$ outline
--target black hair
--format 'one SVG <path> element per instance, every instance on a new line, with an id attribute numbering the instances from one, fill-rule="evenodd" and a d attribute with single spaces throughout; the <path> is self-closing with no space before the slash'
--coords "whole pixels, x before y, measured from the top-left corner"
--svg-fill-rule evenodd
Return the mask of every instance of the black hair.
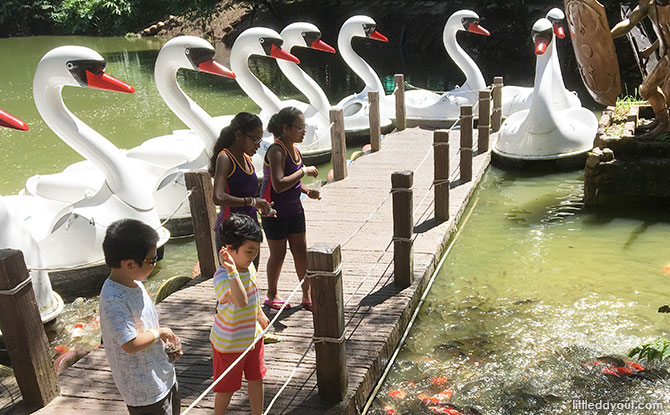
<path id="1" fill-rule="evenodd" d="M 108 226 L 102 245 L 106 264 L 112 268 L 121 268 L 121 260 L 134 260 L 140 265 L 144 264 L 144 260 L 151 249 L 156 247 L 159 237 L 158 233 L 150 226 L 143 222 L 135 219 L 122 219 L 114 222 Z"/>
<path id="2" fill-rule="evenodd" d="M 285 107 L 271 117 L 268 123 L 267 130 L 271 133 L 276 137 L 281 137 L 283 130 L 283 126 L 288 125 L 290 126 L 304 113 L 295 107 Z"/>
<path id="3" fill-rule="evenodd" d="M 245 240 L 249 240 L 260 243 L 263 239 L 263 235 L 260 226 L 257 221 L 246 215 L 233 213 L 223 221 L 219 231 L 219 236 L 223 245 L 232 245 L 232 249 L 236 250 L 243 244 Z"/>
<path id="4" fill-rule="evenodd" d="M 235 139 L 235 133 L 238 131 L 249 134 L 259 127 L 262 128 L 262 121 L 257 115 L 246 112 L 240 112 L 232 119 L 230 124 L 222 129 L 213 149 L 213 154 L 210 161 L 209 172 L 213 176 L 215 172 L 216 161 L 219 153 L 224 149 L 230 147 L 233 143 Z"/>

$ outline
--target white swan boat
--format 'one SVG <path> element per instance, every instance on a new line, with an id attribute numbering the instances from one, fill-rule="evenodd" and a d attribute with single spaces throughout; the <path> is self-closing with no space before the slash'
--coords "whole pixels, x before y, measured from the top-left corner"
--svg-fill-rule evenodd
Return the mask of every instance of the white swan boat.
<path id="1" fill-rule="evenodd" d="M 388 42 L 387 38 L 376 30 L 376 22 L 369 16 L 357 15 L 350 18 L 343 24 L 338 35 L 338 48 L 343 59 L 353 72 L 365 82 L 365 87 L 361 92 L 348 96 L 339 101 L 333 108 L 343 109 L 345 131 L 348 136 L 369 136 L 369 108 L 368 93 L 375 91 L 379 93 L 380 101 L 380 125 L 383 131 L 388 133 L 392 128 L 392 122 L 389 115 L 395 113 L 395 103 L 393 95 L 386 97 L 384 88 L 378 76 L 368 63 L 364 60 L 353 50 L 351 44 L 353 37 L 362 37 L 384 42 Z"/>
<path id="2" fill-rule="evenodd" d="M 68 199 L 81 192 L 81 181 L 86 180 L 87 175 L 73 175 L 71 183 L 61 178 L 50 188 L 48 181 L 39 181 L 39 186 L 46 186 L 36 194 L 49 196 L 20 195 L 3 197 L 5 205 L 22 215 L 24 223 L 38 244 L 43 254 L 45 267 L 49 270 L 54 289 L 67 297 L 67 290 L 83 291 L 99 288 L 107 273 L 102 247 L 106 226 L 120 218 L 134 218 L 143 221 L 156 229 L 160 236 L 159 248 L 169 239 L 170 233 L 161 225 L 152 195 L 153 185 L 141 169 L 141 165 L 133 163 L 114 145 L 76 117 L 66 107 L 61 96 L 64 85 L 134 93 L 132 87 L 104 73 L 105 60 L 96 52 L 88 48 L 75 46 L 63 46 L 50 51 L 39 61 L 33 83 L 33 93 L 36 106 L 47 125 L 67 144 L 96 166 L 105 178 L 102 186 L 73 202 Z"/>
<path id="3" fill-rule="evenodd" d="M 235 41 L 231 49 L 230 61 L 231 69 L 235 72 L 237 81 L 242 89 L 261 109 L 259 116 L 266 127 L 271 116 L 286 106 L 302 105 L 305 109 L 304 103 L 296 101 L 283 101 L 256 77 L 251 71 L 248 64 L 249 58 L 253 55 L 265 56 L 288 61 L 296 64 L 300 63 L 299 59 L 283 48 L 284 40 L 276 31 L 268 28 L 255 27 L 248 29 L 241 33 Z M 315 111 L 306 114 L 306 129 L 304 141 L 298 145 L 305 161 L 313 164 L 313 161 L 329 157 L 331 152 L 329 119 Z M 252 159 L 258 175 L 262 175 L 263 158 L 268 147 L 275 139 L 265 130 L 262 145 Z M 229 124 L 234 115 L 225 115 L 214 118 L 222 129 Z"/>
<path id="4" fill-rule="evenodd" d="M 52 290 L 51 284 L 48 273 L 42 269 L 44 265 L 41 249 L 29 230 L 24 225 L 21 215 L 7 206 L 4 202 L 4 198 L 0 196 L 0 236 L 0 249 L 12 248 L 22 251 L 25 262 L 30 269 L 31 282 L 42 322 L 46 323 L 52 321 L 63 311 L 64 305 L 63 301 L 59 294 Z M 29 130 L 27 124 L 12 115 L 0 110 L 0 126 L 25 131 Z"/>
<path id="5" fill-rule="evenodd" d="M 531 163 L 543 165 L 549 163 L 558 168 L 582 167 L 588 151 L 592 149 L 597 130 L 597 120 L 594 114 L 587 109 L 580 107 L 557 109 L 554 105 L 555 82 L 554 67 L 551 63 L 554 48 L 550 46 L 554 39 L 552 22 L 543 17 L 534 24 L 532 33 L 537 55 L 535 81 L 532 104 L 529 109 L 517 112 L 504 121 L 499 132 L 499 137 L 493 149 L 494 160 L 502 164 L 517 166 L 524 166 Z"/>
<path id="6" fill-rule="evenodd" d="M 177 72 L 181 68 L 209 73 L 234 79 L 234 74 L 213 59 L 215 51 L 209 42 L 193 36 L 183 36 L 168 41 L 160 51 L 156 61 L 154 72 L 158 91 L 168 106 L 191 130 L 181 130 L 169 135 L 152 138 L 140 145 L 123 153 L 129 162 L 140 167 L 145 180 L 154 184 L 153 197 L 160 220 L 165 221 L 173 236 L 192 235 L 191 218 L 183 174 L 187 170 L 204 168 L 208 165 L 212 149 L 220 130 L 212 118 L 183 92 L 177 83 Z M 25 193 L 72 203 L 88 194 L 97 192 L 105 183 L 105 175 L 92 161 L 86 160 L 67 167 L 62 173 L 43 176 L 32 176 L 26 183 Z"/>
<path id="7" fill-rule="evenodd" d="M 551 50 L 552 81 L 553 93 L 552 103 L 555 108 L 560 110 L 573 107 L 576 108 L 581 108 L 581 102 L 575 93 L 570 91 L 565 88 L 556 46 L 556 42 L 552 41 L 550 46 Z M 519 111 L 530 108 L 533 100 L 533 94 L 534 88 L 530 87 L 510 86 L 504 86 L 502 93 L 502 109 L 503 117 L 508 117 Z M 553 8 L 547 13 L 546 18 L 552 25 L 555 36 L 561 39 L 565 38 L 565 31 L 562 24 L 565 18 L 564 12 L 558 8 Z"/>
<path id="8" fill-rule="evenodd" d="M 457 32 L 464 31 L 489 36 L 489 32 L 479 24 L 479 17 L 475 12 L 468 10 L 460 10 L 451 15 L 444 26 L 443 35 L 443 43 L 448 54 L 467 78 L 462 86 L 443 93 L 437 93 L 426 89 L 410 90 L 405 92 L 406 120 L 408 126 L 421 125 L 435 127 L 449 127 L 460 117 L 460 107 L 466 105 L 477 106 L 479 98 L 479 91 L 487 87 L 483 76 L 477 65 L 458 43 L 456 38 Z M 395 114 L 391 118 L 395 121 Z"/>

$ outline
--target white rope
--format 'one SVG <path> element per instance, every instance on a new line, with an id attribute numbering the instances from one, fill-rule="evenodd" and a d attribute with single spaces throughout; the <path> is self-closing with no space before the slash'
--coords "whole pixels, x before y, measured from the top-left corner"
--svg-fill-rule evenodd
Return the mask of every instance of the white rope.
<path id="1" fill-rule="evenodd" d="M 17 293 L 26 286 L 31 283 L 32 279 L 30 275 L 25 279 L 25 280 L 18 284 L 13 288 L 8 290 L 0 290 L 0 295 L 11 296 Z"/>
<path id="2" fill-rule="evenodd" d="M 332 271 L 312 270 L 307 270 L 306 275 L 305 273 L 305 278 L 312 278 L 318 276 L 328 276 L 335 277 L 339 276 L 342 270 L 342 264 L 341 261 L 336 270 Z"/>
<path id="3" fill-rule="evenodd" d="M 269 322 L 267 327 L 260 332 L 255 338 L 251 345 L 247 347 L 233 363 L 202 393 L 189 406 L 181 415 L 185 415 L 199 403 L 233 368 L 237 364 L 253 349 L 257 341 L 262 341 L 264 335 L 280 316 L 284 309 L 298 289 L 301 288 L 306 278 L 303 278 L 286 299 L 278 311 L 273 319 Z"/>
<path id="4" fill-rule="evenodd" d="M 169 220 L 173 218 L 173 217 L 179 210 L 189 198 L 192 193 L 193 189 L 189 189 L 187 192 L 186 196 L 184 198 L 169 216 L 162 222 L 158 228 L 154 229 L 155 230 L 159 229 L 159 228 L 164 226 Z"/>
<path id="5" fill-rule="evenodd" d="M 299 359 L 291 373 L 286 380 L 282 386 L 270 402 L 263 415 L 269 414 L 270 410 L 280 395 L 288 385 L 293 377 L 297 371 L 302 362 L 311 349 L 314 342 L 315 341 L 311 340 L 305 351 Z"/>
<path id="6" fill-rule="evenodd" d="M 339 344 L 344 342 L 345 339 L 346 329 L 343 329 L 342 335 L 338 338 L 313 336 L 312 339 L 314 344 L 323 343 L 335 343 Z"/>

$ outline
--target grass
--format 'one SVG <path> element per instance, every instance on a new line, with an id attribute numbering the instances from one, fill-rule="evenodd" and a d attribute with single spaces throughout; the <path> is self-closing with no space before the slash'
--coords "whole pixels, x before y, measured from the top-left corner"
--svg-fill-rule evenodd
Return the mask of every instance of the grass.
<path id="1" fill-rule="evenodd" d="M 629 111 L 632 105 L 648 105 L 647 101 L 641 99 L 637 94 L 633 95 L 627 95 L 623 97 L 618 97 L 616 102 L 615 111 L 613 117 L 613 122 L 624 122 Z"/>

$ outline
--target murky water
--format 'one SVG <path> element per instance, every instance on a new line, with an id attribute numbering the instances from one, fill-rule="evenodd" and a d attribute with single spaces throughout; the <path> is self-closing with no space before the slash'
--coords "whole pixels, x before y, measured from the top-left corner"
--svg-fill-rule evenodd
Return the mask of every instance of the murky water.
<path id="1" fill-rule="evenodd" d="M 396 362 L 373 407 L 372 413 L 426 414 L 454 405 L 466 414 L 468 405 L 484 414 L 548 414 L 619 413 L 609 411 L 587 412 L 583 402 L 663 404 L 662 409 L 635 409 L 628 407 L 621 414 L 670 414 L 670 375 L 667 364 L 638 362 L 649 369 L 638 376 L 620 378 L 602 373 L 603 366 L 583 365 L 603 355 L 625 357 L 631 348 L 667 334 L 668 317 L 656 310 L 669 301 L 670 249 L 666 241 L 670 226 L 667 210 L 649 203 L 632 204 L 596 214 L 582 208 L 583 173 L 565 173 L 537 177 L 513 175 L 494 169 L 489 171 L 475 194 L 476 206 L 444 264 Z"/>

